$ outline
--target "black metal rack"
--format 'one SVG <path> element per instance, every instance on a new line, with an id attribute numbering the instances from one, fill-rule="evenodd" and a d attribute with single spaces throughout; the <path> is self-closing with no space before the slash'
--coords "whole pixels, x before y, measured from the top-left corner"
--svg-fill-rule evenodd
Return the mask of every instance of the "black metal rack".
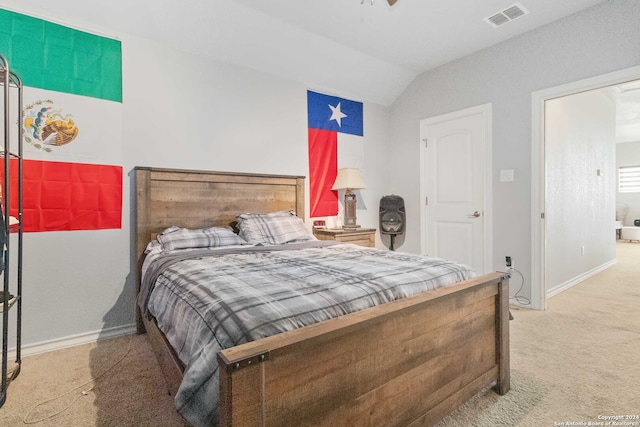
<path id="1" fill-rule="evenodd" d="M 9 64 L 5 57 L 0 54 L 0 86 L 2 90 L 3 104 L 2 102 L 3 122 L 2 127 L 3 143 L 0 154 L 3 163 L 2 192 L 0 199 L 0 273 L 3 277 L 2 297 L 0 299 L 0 309 L 2 313 L 2 348 L 0 394 L 0 408 L 6 400 L 8 384 L 19 375 L 21 363 L 22 278 L 22 261 L 23 227 L 22 223 L 23 201 L 23 153 L 22 149 L 23 135 L 22 121 L 23 107 L 23 85 L 18 75 L 9 69 Z M 15 314 L 16 330 L 15 365 L 9 370 L 8 362 L 10 310 L 15 306 Z M 10 215 L 12 191 L 17 191 L 17 208 L 15 217 Z M 18 258 L 13 262 L 11 254 L 15 254 Z M 15 249 L 12 244 L 14 238 L 17 244 Z M 12 175 L 13 168 L 18 170 Z M 15 236 L 10 238 L 12 231 Z"/>

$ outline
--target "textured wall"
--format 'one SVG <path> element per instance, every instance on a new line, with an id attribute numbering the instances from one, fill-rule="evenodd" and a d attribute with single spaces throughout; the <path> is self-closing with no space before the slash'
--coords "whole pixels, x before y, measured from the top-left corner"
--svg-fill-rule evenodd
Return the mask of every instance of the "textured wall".
<path id="1" fill-rule="evenodd" d="M 559 98 L 547 101 L 545 112 L 546 193 L 545 205 L 547 290 L 551 291 L 583 273 L 594 269 L 615 259 L 615 244 L 613 223 L 615 218 L 616 171 L 615 164 L 615 126 L 616 108 L 612 97 L 606 94 L 604 90 L 596 90 Z"/>

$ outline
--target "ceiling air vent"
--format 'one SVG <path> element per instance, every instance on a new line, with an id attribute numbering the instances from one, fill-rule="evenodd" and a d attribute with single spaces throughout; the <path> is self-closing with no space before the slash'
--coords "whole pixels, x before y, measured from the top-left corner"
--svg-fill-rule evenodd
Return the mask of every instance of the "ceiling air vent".
<path id="1" fill-rule="evenodd" d="M 503 14 L 502 13 L 498 13 L 490 17 L 486 18 L 490 23 L 496 27 L 506 23 L 509 22 L 509 18 Z"/>
<path id="2" fill-rule="evenodd" d="M 508 8 L 492 15 L 484 19 L 492 26 L 497 27 L 525 15 L 529 13 L 520 3 L 516 3 Z"/>

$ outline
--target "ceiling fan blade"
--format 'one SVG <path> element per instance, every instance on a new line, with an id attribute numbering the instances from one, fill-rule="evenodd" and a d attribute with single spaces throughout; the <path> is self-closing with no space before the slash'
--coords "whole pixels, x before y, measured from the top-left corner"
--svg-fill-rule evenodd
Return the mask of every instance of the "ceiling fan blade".
<path id="1" fill-rule="evenodd" d="M 387 0 L 389 5 L 392 6 L 398 1 L 396 0 Z"/>

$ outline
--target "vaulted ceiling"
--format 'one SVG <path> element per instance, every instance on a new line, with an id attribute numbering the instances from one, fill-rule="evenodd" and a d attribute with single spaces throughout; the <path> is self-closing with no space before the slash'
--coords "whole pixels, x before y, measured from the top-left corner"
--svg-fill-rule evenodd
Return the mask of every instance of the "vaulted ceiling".
<path id="1" fill-rule="evenodd" d="M 596 4 L 605 0 L 522 0 L 518 3 L 511 0 L 398 0 L 394 6 L 389 6 L 386 0 L 192 0 L 171 1 L 147 0 L 111 0 L 98 3 L 84 0 L 0 0 L 0 7 L 33 15 L 95 31 L 104 31 L 107 35 L 120 32 L 141 37 L 200 55 L 270 73 L 339 95 L 390 105 L 419 73 L 488 47 Z M 487 18 L 515 6 L 528 13 L 497 27 L 487 22 Z"/>

